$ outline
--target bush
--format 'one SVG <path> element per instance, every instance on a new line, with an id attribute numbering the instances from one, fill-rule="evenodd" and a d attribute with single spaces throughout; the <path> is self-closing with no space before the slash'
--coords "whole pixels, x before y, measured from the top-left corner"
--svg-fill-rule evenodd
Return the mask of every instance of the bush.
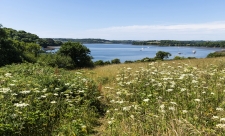
<path id="1" fill-rule="evenodd" d="M 207 58 L 222 57 L 224 57 L 225 55 L 225 51 L 216 51 L 218 52 L 211 53 L 207 55 Z"/>
<path id="2" fill-rule="evenodd" d="M 101 60 L 97 60 L 99 61 L 95 61 L 94 64 L 94 65 L 99 66 L 103 66 L 104 64 L 105 63 Z"/>
<path id="3" fill-rule="evenodd" d="M 1 85 L 0 90 L 0 107 L 1 111 L 0 118 L 0 135 L 47 135 L 88 135 L 93 132 L 92 128 L 97 124 L 97 120 L 100 115 L 104 114 L 104 105 L 100 102 L 98 98 L 100 94 L 96 86 L 92 80 L 87 78 L 80 72 L 69 72 L 56 68 L 46 67 L 42 67 L 37 64 L 22 64 L 20 65 L 14 65 L 2 67 L 0 70 Z"/>
<path id="4" fill-rule="evenodd" d="M 111 64 L 120 64 L 120 62 L 121 64 L 120 59 L 116 58 L 116 59 L 111 60 Z"/>
<path id="5" fill-rule="evenodd" d="M 129 63 L 133 63 L 133 61 L 126 60 L 124 63 L 126 64 Z"/>
<path id="6" fill-rule="evenodd" d="M 77 68 L 88 67 L 93 67 L 94 65 L 91 59 L 94 57 L 90 56 L 90 50 L 85 46 L 80 43 L 74 42 L 75 43 L 69 42 L 67 42 L 63 44 L 60 48 L 58 53 L 64 56 L 70 57 L 72 59 L 73 63 L 73 65 L 77 67 Z"/>
<path id="7" fill-rule="evenodd" d="M 38 63 L 42 65 L 48 65 L 48 66 L 61 68 L 72 69 L 76 67 L 75 65 L 74 67 L 74 64 L 71 58 L 70 57 L 58 54 L 41 54 L 39 58 Z"/>

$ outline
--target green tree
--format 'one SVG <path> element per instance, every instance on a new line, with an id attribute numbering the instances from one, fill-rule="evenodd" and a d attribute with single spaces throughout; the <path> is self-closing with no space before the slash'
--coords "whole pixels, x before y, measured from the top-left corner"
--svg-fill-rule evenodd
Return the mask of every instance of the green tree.
<path id="1" fill-rule="evenodd" d="M 116 58 L 112 60 L 111 59 L 111 64 L 120 64 L 120 62 L 121 64 L 120 59 Z"/>
<path id="2" fill-rule="evenodd" d="M 168 52 L 160 51 L 159 50 L 156 54 L 155 58 L 158 59 L 163 60 L 165 58 L 170 58 L 168 57 L 172 55 Z"/>
<path id="3" fill-rule="evenodd" d="M 61 46 L 59 50 L 59 54 L 60 54 L 71 57 L 71 59 L 72 59 L 75 66 L 80 68 L 81 67 L 92 67 L 93 65 L 93 63 L 91 59 L 94 57 L 90 56 L 90 50 L 85 46 L 80 43 L 76 42 L 67 42 L 65 43 Z"/>
<path id="4" fill-rule="evenodd" d="M 101 60 L 97 60 L 99 61 L 95 61 L 94 64 L 94 65 L 98 66 L 96 65 L 100 66 L 103 66 L 104 64 L 105 63 Z"/>
<path id="5" fill-rule="evenodd" d="M 6 31 L 2 28 L 2 25 L 0 25 L 0 66 L 3 66 L 9 64 L 22 62 L 22 60 L 21 55 L 22 55 L 18 48 L 15 47 L 18 47 L 16 42 L 13 41 L 8 39 Z"/>

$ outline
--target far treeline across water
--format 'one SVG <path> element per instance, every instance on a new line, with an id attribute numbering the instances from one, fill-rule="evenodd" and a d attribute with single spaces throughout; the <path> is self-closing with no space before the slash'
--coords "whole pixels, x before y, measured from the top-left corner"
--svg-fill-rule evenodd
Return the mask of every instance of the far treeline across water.
<path id="1" fill-rule="evenodd" d="M 225 41 L 202 41 L 204 40 L 196 41 L 185 41 L 169 40 L 158 40 L 160 41 L 155 40 L 152 40 L 148 41 L 133 41 L 132 44 L 135 45 L 151 45 L 168 46 L 186 46 L 203 47 L 219 47 L 224 48 L 225 46 Z"/>
<path id="2" fill-rule="evenodd" d="M 205 41 L 201 40 L 197 41 L 187 41 L 169 40 L 149 40 L 145 41 L 131 40 L 115 40 L 97 39 L 88 38 L 84 39 L 80 39 L 64 38 L 53 38 L 53 40 L 63 42 L 67 42 L 69 41 L 74 42 L 78 42 L 88 44 L 94 43 L 111 44 L 124 44 L 141 45 L 151 45 L 168 46 L 187 46 L 204 47 L 225 47 L 225 41 Z"/>

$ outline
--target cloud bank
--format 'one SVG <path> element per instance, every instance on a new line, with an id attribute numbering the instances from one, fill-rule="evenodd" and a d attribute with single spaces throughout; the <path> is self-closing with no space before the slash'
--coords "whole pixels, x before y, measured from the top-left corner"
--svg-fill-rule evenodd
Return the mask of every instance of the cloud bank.
<path id="1" fill-rule="evenodd" d="M 162 40 L 166 39 L 171 40 L 225 40 L 225 21 L 223 22 L 216 22 L 197 24 L 189 24 L 167 25 L 144 25 L 122 26 L 112 27 L 97 29 L 87 30 L 82 32 L 77 35 L 79 37 L 74 36 L 77 38 L 101 38 L 113 40 L 129 40 L 127 39 L 134 40 Z"/>

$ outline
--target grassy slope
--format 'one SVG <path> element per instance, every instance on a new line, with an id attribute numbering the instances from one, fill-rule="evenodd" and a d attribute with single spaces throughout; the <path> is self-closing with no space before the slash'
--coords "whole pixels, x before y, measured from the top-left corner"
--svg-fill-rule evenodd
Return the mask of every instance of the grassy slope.
<path id="1" fill-rule="evenodd" d="M 99 85 L 99 91 L 100 89 L 104 99 L 102 100 L 107 103 L 109 102 L 108 98 L 110 93 L 111 94 L 115 94 L 116 92 L 115 93 L 116 90 L 111 89 L 107 89 L 108 85 L 111 88 L 117 88 L 118 86 L 116 83 L 116 78 L 119 71 L 124 68 L 132 68 L 132 71 L 139 70 L 140 70 L 140 66 L 141 67 L 147 68 L 150 63 L 132 63 L 130 64 L 125 64 L 111 65 L 100 67 L 95 68 L 90 70 L 86 69 L 83 70 L 86 74 L 88 76 L 95 80 Z M 176 67 L 182 65 L 187 65 L 191 67 L 194 67 L 198 69 L 202 69 L 203 70 L 211 65 L 216 65 L 219 69 L 223 69 L 225 66 L 225 58 L 221 57 L 223 58 L 212 58 L 200 59 L 180 60 L 160 61 L 158 62 L 159 68 L 162 63 L 168 63 L 169 66 Z M 100 128 L 97 128 L 100 133 L 99 135 L 108 135 L 111 133 L 111 135 L 116 135 L 116 133 L 111 132 L 106 132 L 104 131 L 109 131 L 109 128 L 107 127 L 108 123 L 107 123 L 109 119 L 106 118 L 102 120 L 103 124 Z M 120 131 L 121 135 L 126 135 L 126 134 L 122 132 L 128 131 L 126 127 L 129 124 L 127 124 L 122 121 L 123 122 L 116 124 L 121 126 L 120 130 L 119 128 L 115 129 L 115 131 Z M 162 134 L 158 132 L 158 135 L 166 135 L 170 134 L 174 135 L 176 133 L 180 132 L 180 134 L 185 133 L 187 133 L 182 129 L 184 128 L 175 128 L 180 130 L 172 130 Z M 144 133 L 140 132 L 135 134 L 136 135 L 144 135 L 142 134 Z M 110 99 L 116 98 L 117 96 L 112 95 Z M 172 126 L 174 125 L 173 123 Z M 132 129 L 131 132 L 132 134 Z M 143 134 L 146 135 L 148 134 Z"/>

